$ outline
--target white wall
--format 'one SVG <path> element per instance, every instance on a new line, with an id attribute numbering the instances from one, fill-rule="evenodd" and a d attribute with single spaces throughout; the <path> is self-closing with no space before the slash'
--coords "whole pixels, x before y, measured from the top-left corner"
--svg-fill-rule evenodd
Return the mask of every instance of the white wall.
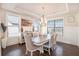
<path id="1" fill-rule="evenodd" d="M 5 14 L 5 10 L 1 8 L 0 9 L 0 21 L 4 22 L 4 21 L 5 17 L 4 19 Z"/>
<path id="2" fill-rule="evenodd" d="M 63 42 L 75 45 L 77 45 L 77 27 L 64 27 L 64 37 Z"/>
<path id="3" fill-rule="evenodd" d="M 77 34 L 77 44 L 79 48 L 79 27 L 78 25 Z"/>
<path id="4" fill-rule="evenodd" d="M 2 19 L 2 9 L 0 7 L 0 22 Z"/>
<path id="5" fill-rule="evenodd" d="M 78 38 L 78 34 L 77 36 L 78 29 L 78 25 L 77 27 L 78 21 L 77 23 L 78 19 L 78 18 L 74 16 L 76 16 L 75 12 L 72 16 L 72 14 L 68 15 L 67 14 L 64 18 L 64 35 L 63 42 L 70 44 L 77 45 L 78 40 L 77 42 Z"/>
<path id="6" fill-rule="evenodd" d="M 76 17 L 77 21 L 77 44 L 79 47 L 79 13 L 77 13 L 75 17 Z"/>

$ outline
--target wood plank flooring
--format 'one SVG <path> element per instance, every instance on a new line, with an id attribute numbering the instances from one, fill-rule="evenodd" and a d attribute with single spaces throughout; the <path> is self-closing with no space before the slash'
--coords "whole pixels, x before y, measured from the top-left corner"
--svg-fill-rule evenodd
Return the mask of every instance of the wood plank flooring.
<path id="1" fill-rule="evenodd" d="M 47 51 L 44 51 L 43 55 L 42 53 L 41 55 L 39 51 L 36 51 L 32 54 L 35 56 L 79 56 L 79 48 L 76 46 L 68 44 L 57 42 L 56 49 L 52 50 L 54 51 L 51 50 L 51 55 L 49 55 Z M 30 52 L 27 53 L 29 54 L 25 54 L 25 44 L 19 45 L 18 43 L 17 45 L 9 46 L 5 49 L 2 49 L 2 56 L 30 56 Z"/>

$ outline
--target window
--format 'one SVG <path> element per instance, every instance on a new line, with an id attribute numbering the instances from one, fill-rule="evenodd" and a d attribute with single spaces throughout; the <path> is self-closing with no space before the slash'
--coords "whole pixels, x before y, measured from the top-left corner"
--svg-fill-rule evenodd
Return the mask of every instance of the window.
<path id="1" fill-rule="evenodd" d="M 59 20 L 49 20 L 47 23 L 47 25 L 48 33 L 55 32 L 56 32 L 63 35 L 63 31 L 64 23 L 62 19 L 57 19 Z"/>
<path id="2" fill-rule="evenodd" d="M 50 31 L 54 31 L 54 21 L 48 21 L 47 24 L 47 32 L 50 33 L 52 32 Z"/>
<path id="3" fill-rule="evenodd" d="M 38 20 L 34 20 L 32 26 L 33 24 L 33 31 L 35 32 L 39 32 L 40 28 L 39 29 L 40 25 L 40 22 Z"/>
<path id="4" fill-rule="evenodd" d="M 18 36 L 19 30 L 19 17 L 18 16 L 8 15 L 7 16 L 7 20 L 8 32 L 8 37 L 14 37 Z"/>
<path id="5" fill-rule="evenodd" d="M 8 36 L 11 37 L 12 36 L 13 37 L 18 36 L 18 31 L 19 33 L 18 29 L 19 28 L 15 26 L 13 27 L 8 27 Z"/>

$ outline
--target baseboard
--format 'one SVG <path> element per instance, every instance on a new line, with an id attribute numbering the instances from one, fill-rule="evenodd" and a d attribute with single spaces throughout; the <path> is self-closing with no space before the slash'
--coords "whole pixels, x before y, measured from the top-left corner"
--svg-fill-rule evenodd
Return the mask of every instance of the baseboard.
<path id="1" fill-rule="evenodd" d="M 67 44 L 72 45 L 79 47 L 78 45 L 73 44 L 66 42 L 61 41 L 63 42 L 60 41 L 56 41 L 58 42 Z"/>

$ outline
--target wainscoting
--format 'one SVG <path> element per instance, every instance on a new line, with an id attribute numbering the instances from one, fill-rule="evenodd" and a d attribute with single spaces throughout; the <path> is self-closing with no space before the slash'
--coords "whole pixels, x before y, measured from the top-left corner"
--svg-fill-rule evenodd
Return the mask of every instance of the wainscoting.
<path id="1" fill-rule="evenodd" d="M 78 39 L 78 32 L 77 28 L 79 28 L 75 26 L 71 27 L 66 27 L 65 25 L 64 30 L 64 34 L 63 32 L 64 36 L 63 34 L 63 40 L 61 40 L 65 43 L 72 44 L 78 46 L 78 42 L 79 44 Z"/>

